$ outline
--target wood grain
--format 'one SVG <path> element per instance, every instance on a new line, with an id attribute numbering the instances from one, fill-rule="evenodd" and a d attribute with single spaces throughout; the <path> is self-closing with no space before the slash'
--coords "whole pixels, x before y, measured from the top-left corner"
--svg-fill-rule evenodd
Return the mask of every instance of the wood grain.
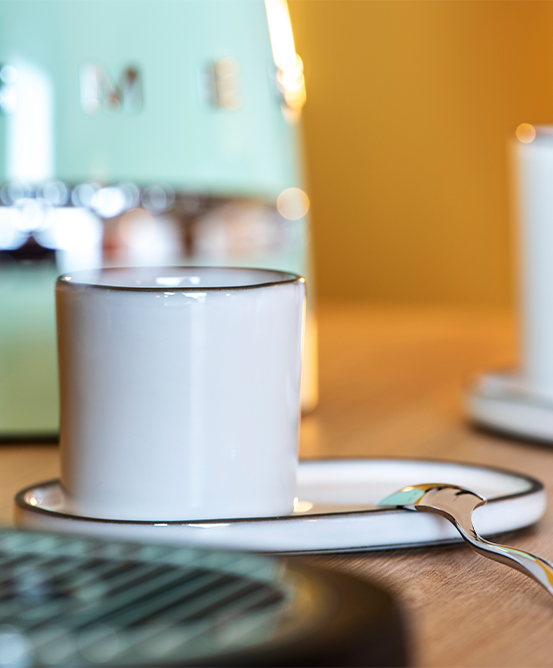
<path id="1" fill-rule="evenodd" d="M 501 312 L 437 309 L 396 309 L 342 305 L 320 309 L 321 402 L 317 412 L 304 421 L 300 451 L 304 457 L 333 456 L 385 456 L 426 457 L 498 465 L 534 475 L 550 488 L 553 481 L 553 449 L 489 435 L 472 429 L 464 416 L 463 393 L 472 374 L 482 369 L 512 366 L 516 362 L 517 340 L 513 314 Z M 388 551 L 379 553 L 317 557 L 313 561 L 369 578 L 394 592 L 403 604 L 410 632 L 414 665 L 434 667 L 461 666 L 553 666 L 553 601 L 542 589 L 519 573 L 474 554 L 468 547 L 456 547 Z M 553 508 L 550 500 L 546 516 L 536 527 L 501 537 L 504 541 L 553 558 Z"/>
<path id="2" fill-rule="evenodd" d="M 467 423 L 463 408 L 463 390 L 471 375 L 481 369 L 514 365 L 517 347 L 515 321 L 512 313 L 481 310 L 398 308 L 328 303 L 319 309 L 321 402 L 317 410 L 302 421 L 300 453 L 303 458 L 380 456 L 427 457 L 503 466 L 541 478 L 549 491 L 553 483 L 553 449 L 478 432 Z M 310 560 L 373 580 L 396 594 L 403 606 L 410 633 L 414 665 L 429 667 L 553 666 L 553 601 L 540 587 L 513 570 L 484 559 L 463 546 L 317 557 Z M 13 494 L 23 486 L 58 475 L 57 449 L 51 446 L 0 446 L 0 521 L 11 521 Z M 507 542 L 553 558 L 553 498 L 544 519 L 535 527 L 502 537 Z"/>

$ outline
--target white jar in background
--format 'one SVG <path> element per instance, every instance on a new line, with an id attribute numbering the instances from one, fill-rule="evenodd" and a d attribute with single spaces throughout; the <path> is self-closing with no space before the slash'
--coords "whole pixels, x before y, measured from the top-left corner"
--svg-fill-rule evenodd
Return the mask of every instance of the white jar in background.
<path id="1" fill-rule="evenodd" d="M 520 297 L 522 352 L 522 382 L 531 390 L 553 396 L 553 127 L 544 126 L 535 128 L 535 136 L 530 136 L 530 141 L 519 141 L 516 145 L 516 155 L 521 252 L 521 293 Z"/>

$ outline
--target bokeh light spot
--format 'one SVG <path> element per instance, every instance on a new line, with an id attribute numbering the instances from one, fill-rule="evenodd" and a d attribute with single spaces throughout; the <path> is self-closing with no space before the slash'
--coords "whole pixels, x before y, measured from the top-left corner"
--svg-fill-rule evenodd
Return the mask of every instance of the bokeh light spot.
<path id="1" fill-rule="evenodd" d="M 308 196 L 301 188 L 292 187 L 286 189 L 281 192 L 277 199 L 277 208 L 280 214 L 285 218 L 289 220 L 297 220 L 303 217 L 307 214 L 310 205 Z"/>
<path id="2" fill-rule="evenodd" d="M 516 132 L 516 136 L 519 141 L 523 143 L 531 143 L 535 139 L 536 135 L 536 131 L 533 125 L 526 123 L 522 123 L 517 127 Z"/>

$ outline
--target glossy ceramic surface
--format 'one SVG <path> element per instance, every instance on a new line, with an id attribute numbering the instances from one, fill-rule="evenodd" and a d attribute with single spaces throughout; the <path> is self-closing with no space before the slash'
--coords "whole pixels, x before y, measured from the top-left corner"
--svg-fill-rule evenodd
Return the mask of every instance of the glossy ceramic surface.
<path id="1" fill-rule="evenodd" d="M 423 514 L 413 514 L 391 508 L 377 508 L 378 501 L 402 487 L 434 480 L 447 480 L 453 484 L 470 487 L 488 498 L 489 502 L 474 512 L 473 521 L 479 533 L 487 536 L 528 526 L 538 521 L 545 511 L 545 492 L 540 482 L 521 474 L 474 465 L 422 460 L 365 459 L 357 460 L 300 461 L 298 479 L 298 501 L 294 512 L 284 517 L 191 521 L 124 522 L 72 515 L 58 481 L 39 484 L 20 492 L 16 501 L 16 523 L 25 528 L 138 540 L 156 541 L 195 546 L 266 552 L 326 552 L 372 550 L 390 547 L 412 547 L 459 541 L 459 534 L 444 518 Z"/>
<path id="2" fill-rule="evenodd" d="M 535 390 L 516 373 L 502 372 L 483 374 L 470 388 L 467 397 L 467 406 L 469 414 L 474 422 L 487 428 L 523 439 L 529 439 L 547 444 L 553 444 L 553 397 L 548 393 Z"/>
<path id="3" fill-rule="evenodd" d="M 304 280 L 292 274 L 262 270 L 180 267 L 107 270 L 63 275 L 57 282 L 57 301 L 60 371 L 62 483 L 71 512 L 82 515 L 131 520 L 173 520 L 283 514 L 291 512 L 296 491 L 297 447 L 302 334 L 305 292 Z"/>
<path id="4" fill-rule="evenodd" d="M 553 349 L 551 345 L 553 334 L 553 319 L 551 315 L 551 305 L 553 297 L 553 276 L 551 272 L 551 250 L 553 242 L 553 227 L 550 222 L 553 215 L 553 192 L 550 185 L 553 177 L 553 126 L 537 126 L 535 139 L 528 143 L 516 142 L 516 186 L 519 221 L 519 243 L 518 248 L 520 255 L 520 294 L 521 374 L 529 385 L 537 391 L 553 396 Z"/>

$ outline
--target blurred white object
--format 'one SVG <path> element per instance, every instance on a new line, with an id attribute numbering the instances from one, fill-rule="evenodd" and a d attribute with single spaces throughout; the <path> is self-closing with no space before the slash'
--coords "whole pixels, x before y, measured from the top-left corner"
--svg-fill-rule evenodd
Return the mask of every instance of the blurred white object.
<path id="1" fill-rule="evenodd" d="M 516 435 L 553 443 L 553 126 L 534 127 L 528 124 L 523 124 L 517 128 L 515 154 L 518 203 L 520 259 L 521 367 L 519 372 L 489 374 L 484 376 L 471 388 L 468 399 L 469 413 L 475 421 L 487 427 Z"/>

